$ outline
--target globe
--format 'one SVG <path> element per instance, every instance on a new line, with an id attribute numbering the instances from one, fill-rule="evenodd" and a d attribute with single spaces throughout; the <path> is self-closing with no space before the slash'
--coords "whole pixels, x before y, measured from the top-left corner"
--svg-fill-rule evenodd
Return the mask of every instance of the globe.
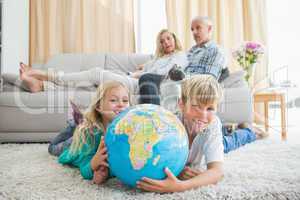
<path id="1" fill-rule="evenodd" d="M 120 181 L 129 186 L 134 187 L 136 186 L 136 182 L 143 177 L 147 177 L 155 179 L 164 179 L 166 176 L 164 170 L 167 166 L 176 177 L 184 167 L 188 157 L 188 139 L 185 128 L 179 119 L 171 112 L 157 105 L 145 104 L 141 104 L 129 108 L 118 115 L 108 127 L 105 137 L 105 142 L 107 149 L 109 166 L 112 174 L 116 176 Z"/>

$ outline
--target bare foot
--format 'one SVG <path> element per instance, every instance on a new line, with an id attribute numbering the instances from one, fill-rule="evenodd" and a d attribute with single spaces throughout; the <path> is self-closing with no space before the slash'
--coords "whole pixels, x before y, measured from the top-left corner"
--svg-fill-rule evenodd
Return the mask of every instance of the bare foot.
<path id="1" fill-rule="evenodd" d="M 41 81 L 46 81 L 48 80 L 48 76 L 46 72 L 43 71 L 38 69 L 34 69 L 31 67 L 21 62 L 20 63 L 20 70 L 21 70 L 25 73 L 26 73 L 27 76 L 30 76 L 36 79 L 43 80 Z"/>
<path id="2" fill-rule="evenodd" d="M 20 62 L 20 69 L 21 69 L 25 72 L 27 72 L 31 69 L 33 68 L 31 67 L 28 65 L 27 65 L 22 62 Z"/>
<path id="3" fill-rule="evenodd" d="M 21 67 L 19 71 L 20 73 L 20 78 L 26 85 L 30 91 L 30 92 L 34 93 L 38 92 L 43 91 L 43 81 L 37 79 L 27 75 L 27 73 L 25 73 L 25 72 Z"/>
<path id="4" fill-rule="evenodd" d="M 255 125 L 254 126 L 253 124 L 252 129 L 255 134 L 257 139 L 263 139 L 269 136 L 269 133 L 260 128 Z"/>

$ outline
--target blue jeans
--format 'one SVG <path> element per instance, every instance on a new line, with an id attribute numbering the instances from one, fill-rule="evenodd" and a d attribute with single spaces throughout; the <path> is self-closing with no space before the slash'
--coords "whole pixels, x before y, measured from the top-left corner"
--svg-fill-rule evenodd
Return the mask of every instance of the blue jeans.
<path id="1" fill-rule="evenodd" d="M 228 133 L 227 129 L 223 126 L 222 129 L 223 137 L 224 153 L 227 153 L 240 147 L 248 143 L 250 143 L 256 140 L 256 136 L 254 132 L 250 129 L 249 128 L 237 129 L 231 133 Z"/>
<path id="2" fill-rule="evenodd" d="M 140 98 L 139 103 L 142 104 L 148 103 L 149 104 L 153 104 L 160 105 L 160 95 L 159 97 L 160 91 L 160 85 L 165 76 L 156 74 L 149 73 L 145 73 L 147 74 L 143 74 L 139 79 L 139 83 L 138 81 L 139 86 L 139 90 Z"/>
<path id="3" fill-rule="evenodd" d="M 62 130 L 50 143 L 48 147 L 48 151 L 51 155 L 58 156 L 62 153 L 64 149 L 70 146 L 72 142 L 72 138 L 76 125 L 74 121 L 72 120 L 68 120 L 67 123 L 67 127 Z"/>

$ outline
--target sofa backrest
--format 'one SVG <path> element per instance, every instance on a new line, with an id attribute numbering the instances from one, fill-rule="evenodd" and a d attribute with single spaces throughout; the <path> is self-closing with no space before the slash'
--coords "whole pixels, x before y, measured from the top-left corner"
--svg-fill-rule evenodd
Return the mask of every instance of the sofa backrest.
<path id="1" fill-rule="evenodd" d="M 107 55 L 106 53 L 105 65 L 105 69 L 108 70 L 118 72 L 125 73 L 129 71 L 132 72 L 136 70 L 137 66 L 143 64 L 147 62 L 153 58 L 153 56 L 148 54 L 143 54 L 127 53 L 129 54 L 121 53 L 108 53 Z"/>
<path id="2" fill-rule="evenodd" d="M 91 54 L 75 53 L 70 54 L 59 54 L 54 56 L 49 59 L 47 63 L 42 67 L 45 69 L 50 68 L 63 71 L 67 73 L 72 72 L 77 72 L 87 70 L 95 67 L 99 67 L 104 69 L 122 73 L 129 71 L 134 71 L 138 65 L 142 64 L 150 60 L 152 56 L 148 54 L 120 53 L 97 53 Z"/>
<path id="3" fill-rule="evenodd" d="M 61 70 L 67 73 L 72 72 L 77 72 L 89 69 L 89 68 L 98 67 L 104 67 L 105 61 L 105 54 L 101 53 L 94 54 L 72 53 L 70 54 L 59 54 L 54 56 L 50 58 L 43 68 L 47 69 L 48 68 L 52 68 L 56 70 Z"/>

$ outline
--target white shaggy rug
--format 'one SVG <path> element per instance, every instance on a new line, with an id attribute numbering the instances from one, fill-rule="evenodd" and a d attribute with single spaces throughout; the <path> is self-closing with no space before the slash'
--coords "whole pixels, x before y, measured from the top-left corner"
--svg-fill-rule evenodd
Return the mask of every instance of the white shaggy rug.
<path id="1" fill-rule="evenodd" d="M 55 157 L 50 156 L 47 152 L 47 144 L 0 144 L 0 199 L 99 199 L 140 199 L 144 200 L 149 199 L 205 199 L 300 199 L 300 147 L 299 143 L 293 143 L 277 141 L 266 139 L 248 145 L 226 155 L 225 160 L 225 176 L 223 180 L 216 185 L 214 185 L 180 193 L 166 194 L 157 194 L 130 189 L 119 183 L 116 179 L 112 179 L 102 186 L 97 186 L 88 181 L 82 179 L 78 170 L 58 164 Z"/>

